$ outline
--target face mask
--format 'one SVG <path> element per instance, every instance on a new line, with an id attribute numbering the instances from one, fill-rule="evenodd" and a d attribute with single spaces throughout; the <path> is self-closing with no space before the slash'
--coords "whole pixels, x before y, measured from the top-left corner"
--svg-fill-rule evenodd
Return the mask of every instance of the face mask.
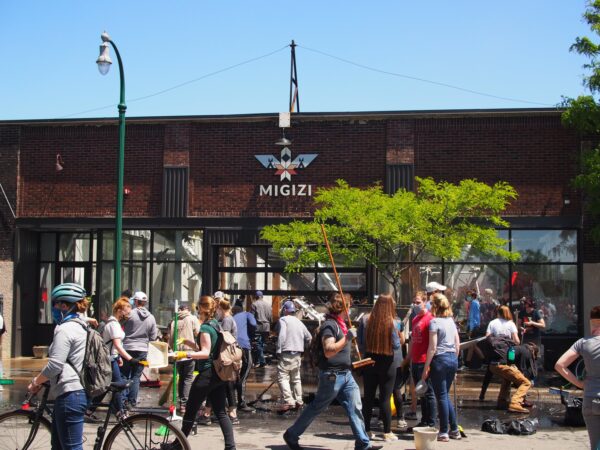
<path id="1" fill-rule="evenodd" d="M 134 299 L 132 298 L 129 299 L 129 303 L 133 308 L 134 306 Z"/>
<path id="2" fill-rule="evenodd" d="M 415 314 L 419 314 L 422 310 L 423 309 L 423 305 L 421 304 L 414 304 L 413 306 L 413 310 Z"/>
<path id="3" fill-rule="evenodd" d="M 53 306 L 51 311 L 52 315 L 53 321 L 55 324 L 59 324 L 63 319 L 62 311 L 58 308 L 54 307 Z"/>

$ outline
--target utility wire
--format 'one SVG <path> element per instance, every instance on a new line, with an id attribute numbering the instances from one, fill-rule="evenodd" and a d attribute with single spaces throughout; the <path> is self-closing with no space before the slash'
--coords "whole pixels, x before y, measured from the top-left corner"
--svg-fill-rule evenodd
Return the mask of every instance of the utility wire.
<path id="1" fill-rule="evenodd" d="M 155 97 L 182 87 L 199 81 L 207 78 L 233 69 L 273 55 L 289 47 L 289 45 L 284 46 L 266 54 L 246 60 L 236 64 L 208 73 L 196 78 L 159 91 L 151 94 L 131 99 L 127 99 L 127 104 L 144 100 L 150 98 Z M 65 118 L 97 111 L 118 106 L 115 104 L 108 105 L 79 112 L 71 114 L 62 117 L 60 118 Z"/>
<path id="2" fill-rule="evenodd" d="M 368 66 L 315 49 L 309 48 L 298 44 L 297 46 L 306 50 L 323 55 L 336 60 L 367 70 L 379 73 L 393 76 L 422 82 L 449 88 L 482 96 L 515 102 L 545 106 L 556 106 L 556 105 L 525 100 L 507 97 L 499 96 L 483 92 L 457 86 L 446 83 L 434 81 L 418 77 L 398 73 L 384 70 Z"/>

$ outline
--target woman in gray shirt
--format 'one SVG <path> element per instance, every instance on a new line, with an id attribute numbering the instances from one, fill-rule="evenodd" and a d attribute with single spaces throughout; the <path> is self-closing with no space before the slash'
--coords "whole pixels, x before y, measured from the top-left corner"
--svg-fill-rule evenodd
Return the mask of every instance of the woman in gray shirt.
<path id="1" fill-rule="evenodd" d="M 579 339 L 574 345 L 561 356 L 555 365 L 556 371 L 567 380 L 574 385 L 584 390 L 583 413 L 589 436 L 591 449 L 596 450 L 600 444 L 600 306 L 596 306 L 591 310 L 590 317 L 590 327 L 592 336 Z M 585 366 L 586 376 L 584 380 L 579 379 L 567 368 L 581 355 Z"/>
<path id="2" fill-rule="evenodd" d="M 457 329 L 453 319 L 451 307 L 448 300 L 443 294 L 437 293 L 432 298 L 432 312 L 434 317 L 431 321 L 429 327 L 429 346 L 427 352 L 427 357 L 423 372 L 422 379 L 423 383 L 430 377 L 437 401 L 440 428 L 437 440 L 441 442 L 446 442 L 450 439 L 460 439 L 461 437 L 457 422 L 455 409 L 451 402 L 449 392 L 458 368 L 458 354 L 460 347 L 460 342 Z"/>
<path id="3" fill-rule="evenodd" d="M 54 332 L 53 342 L 49 348 L 49 361 L 40 374 L 33 378 L 28 387 L 28 392 L 35 393 L 39 391 L 43 383 L 50 381 L 52 391 L 56 397 L 52 417 L 52 429 L 51 444 L 52 448 L 66 448 L 76 450 L 82 450 L 84 415 L 89 400 L 80 381 L 78 372 L 82 371 L 83 367 L 87 333 L 85 327 L 87 326 L 82 316 L 87 309 L 89 302 L 86 298 L 86 291 L 80 286 L 73 283 L 65 283 L 55 287 L 51 295 L 53 319 L 57 325 Z"/>

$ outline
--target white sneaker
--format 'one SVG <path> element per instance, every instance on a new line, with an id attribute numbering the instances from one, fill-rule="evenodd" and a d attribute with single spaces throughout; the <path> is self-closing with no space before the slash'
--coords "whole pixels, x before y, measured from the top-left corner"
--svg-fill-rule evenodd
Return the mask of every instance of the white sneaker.
<path id="1" fill-rule="evenodd" d="M 398 419 L 397 423 L 397 427 L 402 430 L 404 430 L 409 427 L 407 423 L 406 420 L 402 419 Z"/>
<path id="2" fill-rule="evenodd" d="M 390 432 L 391 433 L 384 433 L 383 438 L 385 442 L 393 442 L 398 440 L 399 438 L 395 434 Z"/>
<path id="3" fill-rule="evenodd" d="M 375 440 L 376 438 L 376 437 L 375 433 L 370 432 L 369 435 L 370 440 Z"/>

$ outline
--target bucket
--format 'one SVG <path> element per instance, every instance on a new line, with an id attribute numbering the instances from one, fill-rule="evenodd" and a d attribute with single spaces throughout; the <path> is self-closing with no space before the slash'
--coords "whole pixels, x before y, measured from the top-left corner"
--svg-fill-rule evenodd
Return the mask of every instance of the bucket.
<path id="1" fill-rule="evenodd" d="M 435 444 L 437 440 L 438 430 L 434 428 L 430 427 L 414 427 L 413 430 L 415 440 L 415 444 L 416 450 L 432 450 L 435 448 Z"/>

